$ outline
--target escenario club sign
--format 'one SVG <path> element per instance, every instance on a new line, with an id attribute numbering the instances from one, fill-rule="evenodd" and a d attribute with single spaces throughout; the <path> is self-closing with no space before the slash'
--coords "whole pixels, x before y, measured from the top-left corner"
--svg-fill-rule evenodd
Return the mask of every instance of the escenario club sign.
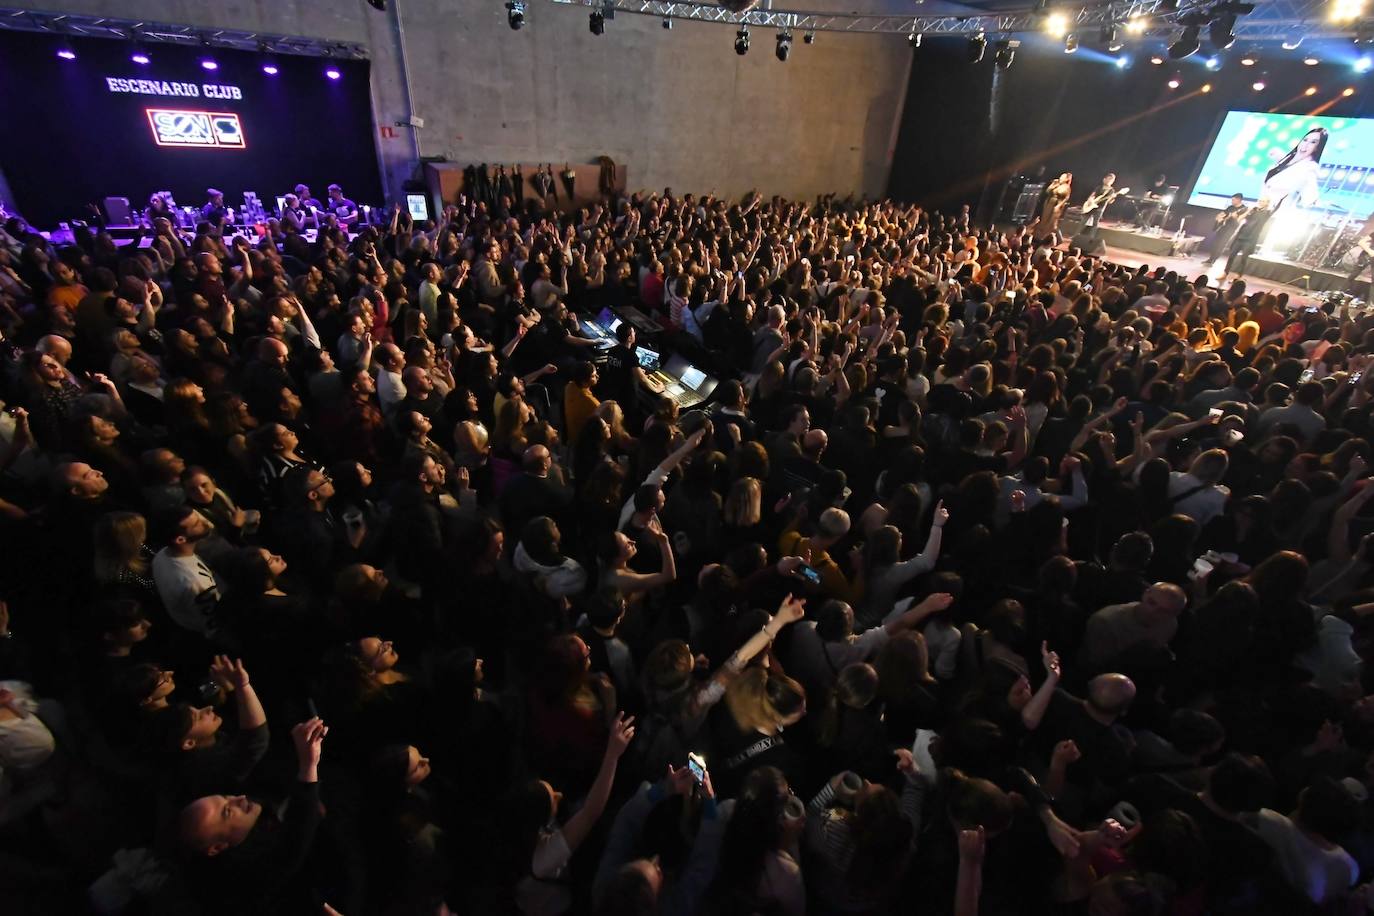
<path id="1" fill-rule="evenodd" d="M 108 90 L 112 93 L 147 95 L 169 97 L 218 99 L 227 100 L 241 100 L 243 96 L 239 86 L 207 83 L 198 83 L 111 77 L 105 77 Z"/>

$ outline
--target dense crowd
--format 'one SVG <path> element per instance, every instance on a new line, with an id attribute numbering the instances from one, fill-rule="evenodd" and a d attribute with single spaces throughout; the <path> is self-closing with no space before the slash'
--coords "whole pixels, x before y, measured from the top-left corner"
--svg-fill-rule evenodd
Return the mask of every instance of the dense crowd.
<path id="1" fill-rule="evenodd" d="M 226 232 L 220 215 L 187 233 L 159 218 L 147 236 L 122 246 L 97 227 L 59 245 L 12 219 L 0 235 L 0 909 L 6 913 L 679 914 L 1232 914 L 1361 911 L 1374 861 L 1374 699 L 1363 664 L 1374 603 L 1374 486 L 1369 486 L 1374 319 L 1339 301 L 1317 305 L 1084 257 L 1024 230 L 993 231 L 897 202 L 676 196 L 668 189 L 567 212 L 463 202 L 424 224 L 397 210 L 377 225 L 325 217 L 318 233 L 274 221 L 260 240 Z M 633 321 L 600 346 L 579 319 L 633 307 L 662 326 L 655 348 L 682 354 L 719 380 L 708 405 L 682 412 L 640 364 Z"/>

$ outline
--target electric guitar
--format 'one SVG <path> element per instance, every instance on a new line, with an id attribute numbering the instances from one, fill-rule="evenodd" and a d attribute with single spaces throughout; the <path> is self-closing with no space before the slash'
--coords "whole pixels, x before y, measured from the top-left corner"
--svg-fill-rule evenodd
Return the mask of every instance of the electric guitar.
<path id="1" fill-rule="evenodd" d="M 1119 196 L 1129 193 L 1130 187 L 1125 187 L 1118 189 L 1112 189 L 1099 197 L 1096 190 L 1085 200 L 1081 207 L 1081 211 L 1085 216 L 1099 207 L 1104 208 L 1109 205 Z"/>

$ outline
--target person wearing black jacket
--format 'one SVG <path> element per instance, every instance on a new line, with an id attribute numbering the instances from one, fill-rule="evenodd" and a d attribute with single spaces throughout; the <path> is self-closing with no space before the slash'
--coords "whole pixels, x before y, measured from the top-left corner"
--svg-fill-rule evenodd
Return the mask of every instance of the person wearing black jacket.
<path id="1" fill-rule="evenodd" d="M 190 883 L 209 911 L 263 914 L 286 911 L 287 885 L 302 869 L 313 846 L 323 814 L 319 793 L 318 772 L 322 743 L 329 728 L 317 717 L 296 725 L 292 730 L 298 765 L 297 776 L 283 814 L 248 796 L 208 795 L 197 799 L 181 809 L 176 827 L 182 849 L 188 857 Z"/>

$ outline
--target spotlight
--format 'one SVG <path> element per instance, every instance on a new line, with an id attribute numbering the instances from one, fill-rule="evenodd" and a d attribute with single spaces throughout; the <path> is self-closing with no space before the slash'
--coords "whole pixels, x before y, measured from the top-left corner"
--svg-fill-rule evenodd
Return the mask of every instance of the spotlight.
<path id="1" fill-rule="evenodd" d="M 777 33 L 776 39 L 775 56 L 779 61 L 784 62 L 788 59 L 792 43 L 792 36 L 790 31 L 782 30 Z"/>
<path id="2" fill-rule="evenodd" d="M 1069 25 L 1069 21 L 1068 16 L 1063 13 L 1056 12 L 1051 14 L 1046 18 L 1045 31 L 1049 34 L 1056 37 L 1064 35 L 1068 31 Z"/>
<path id="3" fill-rule="evenodd" d="M 1014 61 L 1016 49 L 1021 43 L 1016 40 L 1001 39 L 994 44 L 994 65 L 998 70 L 1005 71 L 1011 67 Z"/>
<path id="4" fill-rule="evenodd" d="M 1068 54 L 1072 54 L 1076 52 L 1079 45 L 1079 40 L 1076 34 L 1071 33 L 1065 36 L 1064 45 L 1064 53 Z"/>
<path id="5" fill-rule="evenodd" d="M 1103 45 L 1111 52 L 1116 52 L 1122 48 L 1123 44 L 1119 37 L 1119 33 L 1116 25 L 1107 25 L 1102 27 L 1100 34 L 1100 39 Z"/>
<path id="6" fill-rule="evenodd" d="M 1355 93 L 1355 89 L 1352 87 L 1348 87 L 1341 92 L 1342 96 L 1347 98 L 1353 96 Z"/>
<path id="7" fill-rule="evenodd" d="M 1147 29 L 1149 22 L 1148 17 L 1142 14 L 1137 14 L 1128 18 L 1124 29 L 1131 34 L 1141 34 Z"/>
<path id="8" fill-rule="evenodd" d="M 1173 76 L 1167 83 L 1168 88 L 1172 90 L 1174 89 L 1178 89 L 1181 84 L 1180 80 L 1177 76 Z"/>
<path id="9" fill-rule="evenodd" d="M 525 24 L 525 5 L 523 0 L 510 0 L 506 4 L 506 8 L 508 12 L 508 25 L 513 30 L 519 30 L 523 28 Z"/>
<path id="10" fill-rule="evenodd" d="M 600 10 L 593 10 L 589 16 L 589 29 L 592 34 L 598 36 L 603 35 L 605 31 L 605 20 L 604 13 Z"/>
<path id="11" fill-rule="evenodd" d="M 1306 89 L 1304 94 L 1309 97 L 1315 95 L 1319 89 L 1315 86 L 1311 86 Z"/>
<path id="12" fill-rule="evenodd" d="M 804 34 L 804 43 L 808 45 L 814 44 L 816 37 L 816 33 L 813 31 L 809 31 Z"/>
<path id="13" fill-rule="evenodd" d="M 1129 65 L 1129 61 L 1127 57 L 1123 56 L 1115 59 L 1115 66 L 1119 69 L 1125 69 Z"/>
<path id="14" fill-rule="evenodd" d="M 1306 66 L 1316 66 L 1320 63 L 1319 59 L 1314 56 L 1309 56 L 1304 59 L 1303 62 Z"/>
<path id="15" fill-rule="evenodd" d="M 969 63 L 973 64 L 980 63 L 984 56 L 986 50 L 987 40 L 985 34 L 981 32 L 967 40 L 966 56 Z"/>
<path id="16" fill-rule="evenodd" d="M 1208 35 L 1211 45 L 1218 50 L 1224 50 L 1232 46 L 1236 39 L 1234 32 L 1236 21 L 1235 13 L 1227 11 L 1219 14 L 1208 24 Z"/>
<path id="17" fill-rule="evenodd" d="M 1263 91 L 1266 87 L 1266 82 L 1262 79 L 1258 79 L 1253 82 L 1251 88 L 1257 92 Z"/>
<path id="18" fill-rule="evenodd" d="M 332 81 L 336 81 L 340 79 L 342 75 L 341 71 L 336 66 L 330 65 L 325 71 L 325 76 Z"/>
<path id="19" fill-rule="evenodd" d="M 1356 73 L 1364 73 L 1369 71 L 1374 65 L 1374 59 L 1369 55 L 1363 55 L 1355 61 L 1353 67 Z"/>
<path id="20" fill-rule="evenodd" d="M 1302 35 L 1295 38 L 1289 38 L 1282 41 L 1281 46 L 1284 50 L 1295 50 L 1301 46 L 1303 39 Z"/>
<path id="21" fill-rule="evenodd" d="M 381 13 L 386 11 L 386 0 L 367 0 L 368 4 Z"/>
<path id="22" fill-rule="evenodd" d="M 921 47 L 923 39 L 923 33 L 917 32 L 913 32 L 908 35 L 908 42 L 911 48 L 914 49 Z"/>
<path id="23" fill-rule="evenodd" d="M 673 27 L 673 23 L 671 18 L 665 17 L 662 21 L 662 28 L 666 30 L 671 30 Z"/>
<path id="24" fill-rule="evenodd" d="M 150 58 L 144 46 L 140 43 L 135 46 L 135 50 L 131 55 L 130 59 L 133 63 L 141 65 L 148 65 L 150 62 Z"/>
<path id="25" fill-rule="evenodd" d="M 1240 59 L 1241 66 L 1249 67 L 1254 66 L 1257 62 L 1257 58 L 1252 54 L 1247 54 Z"/>
<path id="26" fill-rule="evenodd" d="M 214 59 L 207 57 L 201 59 L 200 66 L 207 71 L 214 71 L 218 69 L 218 64 Z"/>
<path id="27" fill-rule="evenodd" d="M 1165 64 L 1165 58 L 1157 54 L 1156 54 L 1151 56 L 1150 60 L 1151 64 L 1158 66 Z"/>
<path id="28" fill-rule="evenodd" d="M 1186 58 L 1197 52 L 1200 47 L 1200 30 L 1198 26 L 1186 26 L 1178 37 L 1168 48 L 1168 55 L 1170 59 L 1178 60 Z"/>
<path id="29" fill-rule="evenodd" d="M 78 57 L 75 51 L 69 44 L 64 43 L 58 47 L 56 53 L 59 58 L 66 60 L 74 60 Z"/>
<path id="30" fill-rule="evenodd" d="M 1212 87 L 1210 83 L 1204 84 L 1200 87 L 1200 92 L 1204 93 L 1204 94 L 1212 92 Z"/>
<path id="31" fill-rule="evenodd" d="M 734 44 L 734 48 L 737 55 L 743 56 L 748 53 L 750 45 L 750 34 L 747 26 L 742 26 L 737 32 Z"/>
<path id="32" fill-rule="evenodd" d="M 1219 70 L 1221 66 L 1221 61 L 1219 57 L 1213 56 L 1205 60 L 1205 65 L 1208 70 L 1215 71 Z"/>
<path id="33" fill-rule="evenodd" d="M 1363 17 L 1365 4 L 1363 0 L 1336 0 L 1332 5 L 1331 20 L 1338 22 L 1354 21 Z"/>
<path id="34" fill-rule="evenodd" d="M 279 71 L 274 59 L 268 59 L 262 66 L 262 71 L 268 75 L 277 75 Z"/>

